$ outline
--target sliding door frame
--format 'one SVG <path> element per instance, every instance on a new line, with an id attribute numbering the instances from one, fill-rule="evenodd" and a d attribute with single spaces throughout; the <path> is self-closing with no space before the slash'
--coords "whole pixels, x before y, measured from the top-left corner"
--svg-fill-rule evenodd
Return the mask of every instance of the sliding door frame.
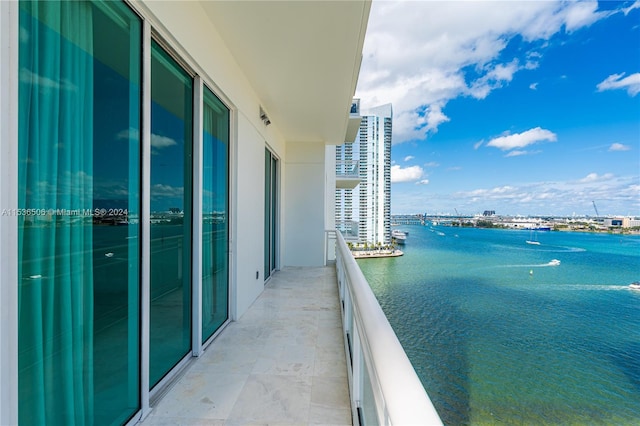
<path id="1" fill-rule="evenodd" d="M 0 343 L 0 406 L 0 424 L 18 424 L 18 220 L 17 216 L 2 214 L 3 209 L 18 209 L 18 88 L 19 82 L 18 67 L 19 6 L 17 1 L 0 1 L 0 183 L 0 242 L 0 271 Z"/>

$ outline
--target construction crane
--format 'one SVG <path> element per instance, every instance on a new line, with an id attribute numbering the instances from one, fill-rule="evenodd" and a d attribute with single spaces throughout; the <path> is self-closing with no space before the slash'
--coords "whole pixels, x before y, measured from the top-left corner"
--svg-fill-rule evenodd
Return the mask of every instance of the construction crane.
<path id="1" fill-rule="evenodd" d="M 454 208 L 455 212 L 456 212 L 456 216 L 460 217 L 458 216 L 460 216 L 456 208 Z"/>
<path id="2" fill-rule="evenodd" d="M 592 201 L 593 206 L 596 213 L 596 217 L 599 217 L 599 213 L 597 209 L 595 201 Z"/>

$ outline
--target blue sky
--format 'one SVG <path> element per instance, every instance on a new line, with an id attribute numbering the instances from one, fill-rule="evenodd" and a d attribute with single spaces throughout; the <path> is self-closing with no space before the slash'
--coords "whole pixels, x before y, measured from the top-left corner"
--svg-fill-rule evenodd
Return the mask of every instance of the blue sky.
<path id="1" fill-rule="evenodd" d="M 373 1 L 356 96 L 360 98 L 362 109 L 392 102 L 394 117 L 392 157 L 392 214 L 447 213 L 474 214 L 489 210 L 512 215 L 594 215 L 593 200 L 601 215 L 640 215 L 640 1 L 613 2 L 499 1 Z"/>

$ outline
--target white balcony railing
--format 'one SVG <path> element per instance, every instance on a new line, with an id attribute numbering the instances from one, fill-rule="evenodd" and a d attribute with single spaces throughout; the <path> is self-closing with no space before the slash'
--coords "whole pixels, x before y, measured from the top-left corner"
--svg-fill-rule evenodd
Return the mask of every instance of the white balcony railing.
<path id="1" fill-rule="evenodd" d="M 357 242 L 359 233 L 359 222 L 351 220 L 336 220 L 336 230 L 339 231 L 347 242 Z"/>
<path id="2" fill-rule="evenodd" d="M 442 425 L 441 420 L 393 330 L 340 232 L 336 232 L 336 268 L 343 315 L 343 333 L 345 340 L 353 421 L 353 425 Z"/>
<path id="3" fill-rule="evenodd" d="M 353 189 L 360 183 L 359 166 L 359 160 L 338 160 L 336 163 L 336 189 Z"/>
<path id="4" fill-rule="evenodd" d="M 336 160 L 336 176 L 341 177 L 348 177 L 359 178 L 359 160 Z"/>

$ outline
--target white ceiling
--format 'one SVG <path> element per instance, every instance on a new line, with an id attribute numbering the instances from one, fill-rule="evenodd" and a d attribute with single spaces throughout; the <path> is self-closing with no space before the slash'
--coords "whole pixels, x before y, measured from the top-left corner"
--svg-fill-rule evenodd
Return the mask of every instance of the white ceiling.
<path id="1" fill-rule="evenodd" d="M 352 98 L 354 94 L 360 67 L 364 38 L 370 10 L 370 0 L 322 1 L 307 0 L 267 1 L 203 1 L 202 6 L 217 29 L 260 98 L 263 106 L 272 122 L 279 128 L 287 141 L 300 142 L 324 142 L 328 144 L 340 144 L 344 141 Z"/>

